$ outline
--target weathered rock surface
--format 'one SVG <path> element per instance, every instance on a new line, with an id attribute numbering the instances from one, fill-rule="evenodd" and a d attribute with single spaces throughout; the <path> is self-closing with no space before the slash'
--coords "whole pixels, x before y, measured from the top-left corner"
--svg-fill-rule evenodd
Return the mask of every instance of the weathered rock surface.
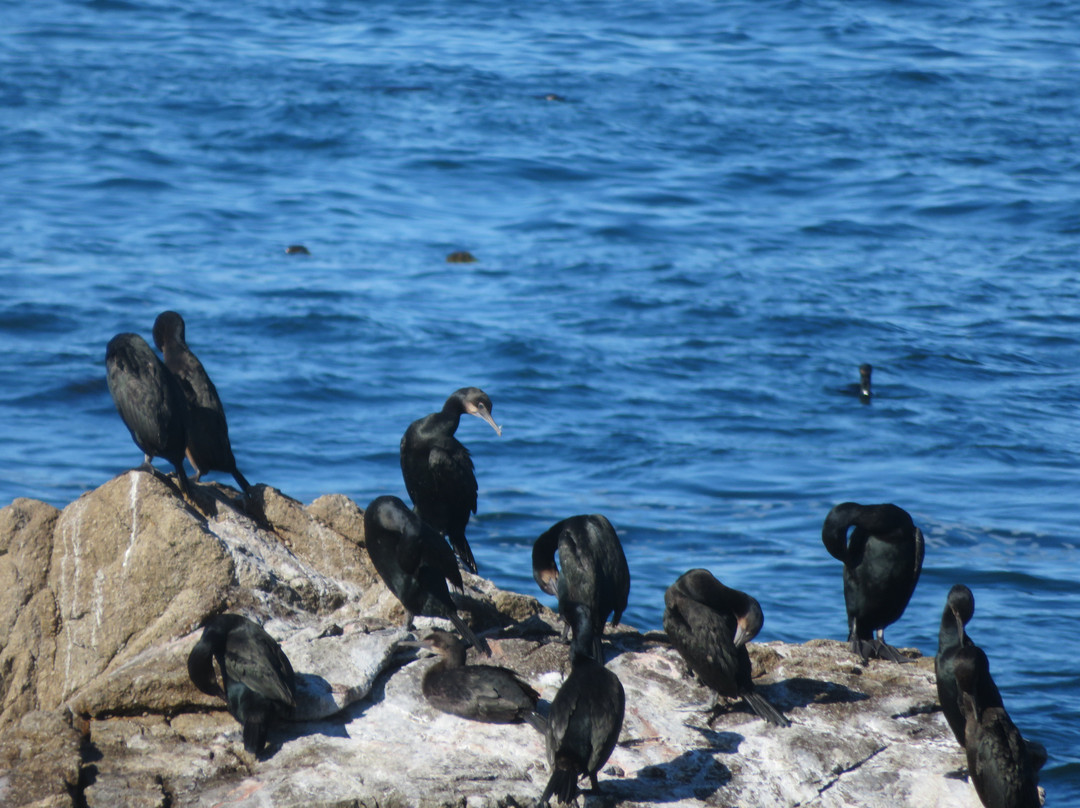
<path id="1" fill-rule="evenodd" d="M 375 575 L 364 549 L 361 510 L 340 494 L 323 497 L 306 507 L 271 488 L 257 486 L 244 514 L 231 488 L 196 485 L 197 511 L 157 476 L 134 470 L 81 497 L 61 512 L 42 503 L 19 499 L 0 513 L 0 805 L 51 808 L 230 806 L 534 806 L 549 775 L 543 738 L 528 725 L 487 725 L 436 712 L 423 701 L 419 680 L 432 661 L 400 647 L 402 610 Z M 610 637 L 609 664 L 627 689 L 627 711 L 620 743 L 600 776 L 602 794 L 585 797 L 587 805 L 892 806 L 979 806 L 972 786 L 958 774 L 965 761 L 935 704 L 932 659 L 902 666 L 876 661 L 863 667 L 837 641 L 751 645 L 759 687 L 794 723 L 789 729 L 773 728 L 736 703 L 709 727 L 704 711 L 713 696 L 687 676 L 682 661 L 661 635 L 620 628 Z M 239 727 L 218 700 L 198 692 L 187 679 L 186 658 L 207 615 L 228 609 L 249 614 L 280 640 L 300 679 L 296 719 L 271 730 L 269 751 L 258 761 L 244 751 Z M 541 692 L 545 709 L 567 672 L 567 647 L 559 643 L 557 618 L 532 597 L 498 590 L 480 577 L 465 575 L 467 590 L 459 600 L 492 646 L 494 663 L 515 669 Z M 419 634 L 438 621 L 417 618 Z"/>

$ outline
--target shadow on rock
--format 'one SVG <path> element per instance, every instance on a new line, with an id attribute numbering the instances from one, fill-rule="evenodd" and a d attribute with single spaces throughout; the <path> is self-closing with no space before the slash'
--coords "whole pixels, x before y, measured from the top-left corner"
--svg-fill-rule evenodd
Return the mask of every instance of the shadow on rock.
<path id="1" fill-rule="evenodd" d="M 853 703 L 867 700 L 871 698 L 866 694 L 836 683 L 801 677 L 795 677 L 770 685 L 758 685 L 757 689 L 773 703 L 786 709 L 805 707 L 811 704 L 824 704 Z"/>
<path id="2" fill-rule="evenodd" d="M 715 759 L 717 748 L 698 748 L 688 750 L 672 760 L 662 764 L 647 766 L 639 770 L 635 777 L 618 780 L 608 779 L 600 781 L 601 793 L 596 795 L 597 803 L 587 800 L 586 805 L 603 803 L 605 799 L 616 802 L 628 801 L 658 803 L 673 803 L 688 800 L 706 800 L 731 780 L 732 775 L 729 768 Z M 731 736 L 722 740 L 724 745 L 737 747 L 743 737 L 734 733 L 710 733 L 719 736 Z"/>

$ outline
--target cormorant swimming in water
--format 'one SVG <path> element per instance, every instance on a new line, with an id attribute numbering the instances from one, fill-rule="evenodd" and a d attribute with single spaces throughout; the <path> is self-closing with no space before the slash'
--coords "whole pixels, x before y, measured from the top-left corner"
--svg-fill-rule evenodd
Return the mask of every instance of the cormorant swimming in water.
<path id="1" fill-rule="evenodd" d="M 755 691 L 751 676 L 751 664 L 745 644 L 756 636 L 763 623 L 763 615 L 757 600 L 743 592 L 726 587 L 706 569 L 693 569 L 683 574 L 665 591 L 664 629 L 676 649 L 702 681 L 719 695 L 734 698 L 741 697 L 758 716 L 778 726 L 790 726 L 790 721 L 760 694 Z M 712 709 L 712 720 L 722 709 L 717 703 Z"/>
<path id="2" fill-rule="evenodd" d="M 954 657 L 954 670 L 965 721 L 965 747 L 970 778 L 983 804 L 988 808 L 1039 808 L 1040 804 L 1036 779 L 1026 743 L 1003 707 L 983 704 L 980 697 L 987 690 L 980 681 L 989 676 L 989 664 L 985 654 L 976 645 L 961 648 Z"/>
<path id="3" fill-rule="evenodd" d="M 872 395 L 871 386 L 872 365 L 865 363 L 860 365 L 859 370 L 860 375 L 859 392 L 860 399 L 864 403 L 869 403 Z"/>
<path id="4" fill-rule="evenodd" d="M 569 618 L 574 626 L 574 638 L 571 646 L 572 670 L 552 701 L 548 717 L 547 756 L 552 772 L 540 801 L 545 804 L 554 794 L 562 805 L 572 803 L 578 792 L 577 779 L 587 774 L 594 792 L 600 792 L 596 774 L 609 758 L 617 742 L 622 725 L 625 707 L 625 693 L 619 678 L 592 655 L 595 645 L 592 635 L 594 621 L 587 606 L 572 604 Z"/>
<path id="5" fill-rule="evenodd" d="M 466 648 L 457 636 L 447 631 L 435 630 L 416 646 L 434 649 L 442 658 L 426 671 L 422 680 L 422 691 L 427 700 L 438 710 L 466 718 L 491 723 L 511 723 L 525 721 L 541 732 L 546 732 L 546 721 L 536 711 L 539 694 L 514 672 L 502 667 L 486 665 L 466 665 Z"/>
<path id="6" fill-rule="evenodd" d="M 186 400 L 188 416 L 187 423 L 186 454 L 194 469 L 196 483 L 209 469 L 230 472 L 245 494 L 251 486 L 238 469 L 231 447 L 224 409 L 215 387 L 199 360 L 188 347 L 185 340 L 185 324 L 180 314 L 167 310 L 157 317 L 153 329 L 154 343 L 163 354 L 165 365 L 177 380 Z"/>
<path id="7" fill-rule="evenodd" d="M 291 664 L 278 643 L 258 624 L 238 614 L 222 614 L 212 618 L 206 623 L 202 636 L 190 652 L 187 663 L 190 679 L 202 692 L 225 698 L 231 715 L 243 725 L 243 745 L 247 751 L 257 755 L 264 749 L 269 721 L 290 715 L 295 705 L 295 677 Z M 218 685 L 212 660 L 217 660 L 223 686 Z"/>
<path id="8" fill-rule="evenodd" d="M 364 513 L 365 538 L 367 549 L 376 570 L 386 585 L 402 604 L 406 612 L 405 626 L 411 628 L 414 615 L 448 618 L 470 643 L 489 656 L 490 650 L 484 639 L 478 638 L 458 614 L 447 586 L 447 580 L 457 589 L 463 589 L 463 581 L 451 548 L 425 523 L 398 498 L 393 496 L 380 496 L 372 501 Z"/>
<path id="9" fill-rule="evenodd" d="M 176 470 L 180 490 L 189 496 L 191 492 L 183 465 L 186 437 L 186 408 L 183 395 L 177 382 L 142 337 L 132 333 L 121 333 L 111 339 L 106 350 L 107 384 L 116 408 L 136 444 L 145 453 L 143 467 L 153 472 L 152 459 L 159 456 L 169 460 Z"/>
<path id="10" fill-rule="evenodd" d="M 575 516 L 557 522 L 535 541 L 532 554 L 534 579 L 544 592 L 558 597 L 558 605 L 568 631 L 571 625 L 567 617 L 568 604 L 577 603 L 588 607 L 593 620 L 594 658 L 602 662 L 601 638 L 608 615 L 613 614 L 612 623 L 617 626 L 627 605 L 630 585 L 630 573 L 621 543 L 611 523 L 601 514 Z M 558 552 L 560 571 L 555 562 L 555 552 Z"/>
<path id="11" fill-rule="evenodd" d="M 446 401 L 441 411 L 430 414 L 410 424 L 400 442 L 400 463 L 406 488 L 418 515 L 442 536 L 447 536 L 461 562 L 469 571 L 476 573 L 477 567 L 465 535 L 465 529 L 471 514 L 477 511 L 477 486 L 472 459 L 467 448 L 454 437 L 461 415 L 467 413 L 482 418 L 501 436 L 501 428 L 494 421 L 491 414 L 492 404 L 486 393 L 474 386 L 456 390 Z"/>
<path id="12" fill-rule="evenodd" d="M 844 564 L 843 581 L 851 647 L 866 663 L 870 657 L 885 658 L 898 662 L 912 661 L 884 642 L 884 628 L 902 616 L 919 579 L 925 551 L 923 536 L 906 511 L 893 504 L 868 505 L 846 502 L 833 507 L 823 523 L 822 540 L 829 553 Z"/>
<path id="13" fill-rule="evenodd" d="M 961 649 L 975 645 L 966 632 L 966 626 L 974 613 L 974 598 L 970 589 L 962 584 L 956 584 L 950 589 L 940 625 L 938 650 L 935 660 L 936 685 L 940 703 L 945 717 L 960 745 L 965 746 L 965 718 L 962 711 L 960 693 L 954 670 L 956 656 Z M 979 703 L 984 707 L 1003 707 L 1000 694 L 988 670 L 977 679 L 980 688 Z"/>

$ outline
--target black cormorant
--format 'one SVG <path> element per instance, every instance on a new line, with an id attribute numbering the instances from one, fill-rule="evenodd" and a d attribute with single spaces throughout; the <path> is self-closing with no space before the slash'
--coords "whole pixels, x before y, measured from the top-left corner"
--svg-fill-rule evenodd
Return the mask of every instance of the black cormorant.
<path id="1" fill-rule="evenodd" d="M 165 364 L 177 380 L 186 400 L 188 416 L 187 423 L 186 454 L 194 469 L 196 483 L 206 471 L 218 470 L 230 473 L 246 494 L 251 486 L 238 469 L 231 447 L 224 409 L 215 387 L 199 360 L 188 347 L 185 340 L 185 323 L 180 314 L 168 310 L 157 316 L 153 329 L 154 343 L 163 354 Z"/>
<path id="2" fill-rule="evenodd" d="M 290 662 L 277 642 L 258 624 L 238 614 L 223 614 L 211 618 L 206 624 L 201 637 L 190 653 L 187 664 L 191 680 L 201 692 L 225 698 L 231 715 L 242 724 L 244 748 L 256 755 L 264 749 L 269 721 L 289 716 L 295 706 L 295 677 Z M 222 686 L 218 685 L 214 670 L 213 659 L 221 672 Z"/>
<path id="3" fill-rule="evenodd" d="M 365 540 L 367 549 L 376 570 L 386 585 L 406 609 L 406 626 L 411 628 L 414 615 L 448 618 L 470 643 L 489 656 L 490 650 L 486 642 L 476 636 L 458 614 L 447 586 L 447 580 L 457 589 L 463 589 L 463 582 L 452 550 L 439 536 L 398 498 L 393 496 L 380 496 L 372 501 L 364 513 Z"/>
<path id="4" fill-rule="evenodd" d="M 588 608 L 574 603 L 569 618 L 574 626 L 574 638 L 571 646 L 572 670 L 552 701 L 548 717 L 547 756 L 552 772 L 540 801 L 545 804 L 553 794 L 561 804 L 570 804 L 578 793 L 577 781 L 581 776 L 588 775 L 594 793 L 599 791 L 597 773 L 609 758 L 617 742 L 622 725 L 625 707 L 625 692 L 618 677 L 593 656 L 595 646 L 592 635 L 593 620 Z"/>
<path id="5" fill-rule="evenodd" d="M 558 597 L 559 609 L 569 630 L 571 623 L 566 617 L 569 603 L 577 603 L 588 607 L 593 620 L 594 657 L 602 663 L 601 639 L 607 617 L 613 614 L 612 623 L 617 626 L 627 605 L 630 585 L 630 573 L 621 543 L 611 523 L 601 514 L 573 516 L 558 522 L 542 534 L 534 543 L 532 558 L 534 579 L 544 592 Z M 559 567 L 554 561 L 558 551 Z"/>
<path id="6" fill-rule="evenodd" d="M 177 382 L 142 337 L 132 333 L 121 333 L 112 338 L 106 348 L 107 384 L 116 408 L 136 444 L 144 453 L 144 467 L 152 471 L 151 459 L 161 456 L 171 462 L 175 469 L 181 491 L 190 496 L 191 492 L 183 465 L 186 440 L 186 409 L 183 395 Z"/>
<path id="7" fill-rule="evenodd" d="M 665 591 L 664 628 L 672 644 L 702 681 L 719 695 L 743 699 L 759 717 L 779 726 L 790 726 L 790 721 L 760 694 L 755 691 L 751 675 L 751 664 L 745 644 L 756 636 L 763 623 L 763 615 L 757 600 L 743 592 L 725 586 L 706 569 L 693 569 L 684 574 Z M 718 703 L 712 708 L 713 720 L 721 709 Z"/>
<path id="8" fill-rule="evenodd" d="M 501 436 L 501 428 L 494 421 L 491 414 L 492 404 L 486 393 L 474 386 L 456 390 L 446 401 L 441 411 L 430 414 L 410 424 L 400 442 L 400 463 L 406 488 L 418 515 L 442 536 L 447 536 L 457 555 L 468 570 L 475 574 L 477 567 L 465 535 L 465 530 L 471 514 L 477 511 L 477 486 L 472 459 L 467 448 L 454 437 L 461 415 L 467 413 L 482 418 Z"/>
<path id="9" fill-rule="evenodd" d="M 990 675 L 988 659 L 981 649 L 973 645 L 957 650 L 953 665 L 965 721 L 965 747 L 970 778 L 985 808 L 1039 808 L 1040 804 L 1036 779 L 1026 743 L 1003 707 L 983 704 L 980 697 L 988 689 L 979 682 Z"/>
<path id="10" fill-rule="evenodd" d="M 872 396 L 871 383 L 872 369 L 872 365 L 865 363 L 860 365 L 859 370 L 860 377 L 859 388 L 859 394 L 860 398 L 863 403 L 869 403 Z"/>
<path id="11" fill-rule="evenodd" d="M 466 665 L 466 648 L 458 636 L 446 631 L 436 630 L 414 645 L 434 649 L 442 658 L 425 672 L 422 681 L 422 692 L 430 704 L 440 711 L 475 720 L 492 723 L 511 723 L 525 721 L 541 732 L 546 731 L 546 722 L 536 711 L 539 694 L 510 669 L 489 665 Z"/>
<path id="12" fill-rule="evenodd" d="M 870 657 L 885 658 L 898 662 L 912 661 L 884 642 L 884 628 L 899 619 L 906 607 L 919 579 L 925 551 L 923 536 L 906 511 L 893 504 L 867 505 L 847 502 L 835 506 L 826 517 L 822 529 L 822 540 L 829 553 L 844 563 L 843 581 L 851 647 L 866 663 Z"/>

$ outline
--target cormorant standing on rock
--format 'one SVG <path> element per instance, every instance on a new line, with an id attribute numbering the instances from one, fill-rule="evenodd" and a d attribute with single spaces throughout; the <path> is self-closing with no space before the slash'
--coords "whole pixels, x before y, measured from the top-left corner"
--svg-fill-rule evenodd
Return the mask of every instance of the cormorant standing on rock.
<path id="1" fill-rule="evenodd" d="M 245 494 L 251 486 L 238 469 L 231 447 L 224 409 L 215 387 L 199 360 L 185 342 L 185 323 L 180 314 L 168 310 L 157 316 L 153 329 L 154 343 L 162 351 L 165 365 L 177 380 L 186 400 L 188 416 L 187 422 L 186 453 L 195 471 L 195 482 L 199 481 L 204 473 L 211 470 L 225 471 L 232 475 Z"/>
<path id="2" fill-rule="evenodd" d="M 436 629 L 415 646 L 434 649 L 442 658 L 426 671 L 422 680 L 422 692 L 430 704 L 440 711 L 466 718 L 491 723 L 511 723 L 525 721 L 541 732 L 546 732 L 546 722 L 536 711 L 539 694 L 514 672 L 502 667 L 486 665 L 466 665 L 466 648 L 457 636 L 449 632 Z"/>
<path id="3" fill-rule="evenodd" d="M 289 716 L 295 706 L 295 677 L 291 664 L 278 643 L 258 624 L 238 614 L 222 614 L 212 618 L 206 623 L 202 636 L 189 654 L 187 665 L 191 680 L 201 692 L 225 698 L 230 714 L 243 725 L 243 741 L 246 751 L 257 755 L 264 749 L 269 721 Z M 213 659 L 221 672 L 222 686 L 218 685 L 214 670 Z"/>
<path id="4" fill-rule="evenodd" d="M 477 566 L 465 535 L 465 529 L 471 514 L 477 511 L 477 486 L 472 459 L 467 448 L 454 437 L 461 415 L 465 413 L 482 418 L 501 436 L 501 427 L 494 422 L 491 414 L 492 404 L 486 393 L 474 386 L 456 390 L 446 401 L 441 411 L 430 414 L 410 424 L 400 442 L 400 463 L 406 488 L 418 515 L 442 536 L 447 536 L 461 562 L 470 571 L 476 574 Z"/>
<path id="5" fill-rule="evenodd" d="M 617 626 L 627 605 L 630 585 L 630 573 L 621 543 L 611 523 L 601 514 L 575 516 L 557 522 L 535 541 L 532 554 L 534 579 L 544 592 L 558 597 L 558 606 L 569 631 L 571 623 L 567 616 L 569 605 L 573 602 L 588 607 L 593 620 L 594 658 L 602 662 L 601 638 L 608 615 L 613 614 L 612 623 Z M 560 568 L 556 567 L 555 556 L 557 550 Z"/>
<path id="6" fill-rule="evenodd" d="M 403 606 L 406 612 L 405 626 L 411 628 L 414 615 L 448 618 L 470 643 L 489 656 L 491 651 L 484 639 L 478 638 L 458 614 L 447 586 L 447 580 L 457 589 L 463 589 L 463 581 L 451 548 L 425 523 L 398 498 L 393 496 L 379 496 L 370 503 L 363 516 L 367 551 L 382 580 Z"/>
<path id="7" fill-rule="evenodd" d="M 573 604 L 569 618 L 575 630 L 571 647 L 572 670 L 552 701 L 548 719 L 547 742 L 547 756 L 552 772 L 540 801 L 545 804 L 554 794 L 560 804 L 570 804 L 578 793 L 577 779 L 588 774 L 593 792 L 599 792 L 597 773 L 609 758 L 618 740 L 625 711 L 625 692 L 618 677 L 593 656 L 595 645 L 592 635 L 594 621 L 588 607 Z"/>
<path id="8" fill-rule="evenodd" d="M 136 444 L 145 453 L 143 467 L 153 473 L 152 458 L 161 456 L 170 461 L 176 470 L 179 487 L 184 494 L 192 496 L 183 464 L 186 439 L 186 408 L 183 395 L 176 381 L 142 337 L 132 333 L 121 333 L 111 339 L 106 350 L 107 384 L 116 408 Z"/>
<path id="9" fill-rule="evenodd" d="M 693 569 L 683 574 L 665 592 L 664 628 L 672 644 L 702 681 L 719 695 L 743 699 L 759 717 L 778 726 L 790 726 L 790 721 L 760 694 L 755 691 L 751 675 L 751 665 L 746 644 L 756 636 L 763 623 L 763 615 L 757 600 L 743 592 L 724 586 L 706 569 Z M 717 703 L 712 709 L 711 723 L 722 709 Z"/>
<path id="10" fill-rule="evenodd" d="M 833 507 L 823 523 L 822 540 L 829 553 L 844 563 L 843 580 L 851 649 L 862 657 L 865 664 L 871 656 L 900 662 L 912 661 L 884 642 L 884 628 L 899 619 L 906 607 L 919 579 L 925 551 L 923 536 L 906 511 L 893 504 L 868 505 L 846 502 Z"/>
<path id="11" fill-rule="evenodd" d="M 1026 743 L 1003 707 L 985 705 L 980 699 L 987 689 L 980 681 L 990 676 L 988 659 L 981 649 L 973 645 L 960 649 L 955 655 L 953 665 L 965 721 L 965 747 L 970 778 L 985 808 L 1039 808 L 1040 803 L 1035 775 Z"/>

